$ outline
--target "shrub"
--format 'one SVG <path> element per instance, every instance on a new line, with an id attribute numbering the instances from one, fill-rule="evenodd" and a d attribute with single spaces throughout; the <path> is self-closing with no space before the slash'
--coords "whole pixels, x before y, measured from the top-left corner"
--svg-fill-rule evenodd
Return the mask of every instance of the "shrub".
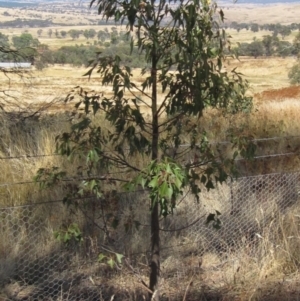
<path id="1" fill-rule="evenodd" d="M 288 74 L 289 79 L 291 84 L 295 85 L 296 84 L 300 84 L 300 62 L 297 63 L 297 64 L 292 67 Z"/>

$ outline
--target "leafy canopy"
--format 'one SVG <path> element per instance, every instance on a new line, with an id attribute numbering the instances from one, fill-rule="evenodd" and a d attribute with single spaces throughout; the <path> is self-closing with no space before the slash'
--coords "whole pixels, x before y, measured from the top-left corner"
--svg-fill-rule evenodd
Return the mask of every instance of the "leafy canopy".
<path id="1" fill-rule="evenodd" d="M 174 201 L 168 203 L 171 208 L 165 206 L 165 200 L 172 200 L 188 184 L 192 186 L 192 192 L 198 195 L 200 181 L 208 188 L 213 188 L 213 181 L 226 181 L 232 160 L 225 158 L 220 150 L 209 143 L 205 132 L 199 132 L 197 127 L 204 110 L 209 107 L 217 108 L 231 114 L 251 110 L 251 98 L 246 96 L 247 84 L 236 70 L 227 71 L 223 64 L 226 58 L 225 51 L 230 45 L 224 30 L 219 27 L 219 23 L 224 17 L 222 10 L 218 10 L 216 4 L 209 5 L 207 1 L 196 0 L 183 2 L 159 1 L 142 2 L 138 0 L 120 1 L 91 1 L 98 6 L 98 12 L 106 19 L 114 18 L 116 22 L 127 22 L 127 35 L 132 48 L 137 47 L 141 56 L 145 58 L 146 66 L 141 70 L 142 81 L 137 83 L 130 68 L 123 63 L 119 56 L 104 56 L 99 52 L 97 60 L 91 61 L 91 68 L 85 75 L 90 77 L 94 71 L 100 75 L 103 92 L 98 93 L 85 91 L 81 88 L 74 89 L 66 98 L 66 102 L 75 101 L 74 122 L 71 131 L 58 136 L 56 140 L 58 152 L 69 157 L 86 157 L 86 166 L 79 171 L 86 176 L 106 174 L 117 168 L 125 169 L 128 173 L 127 179 L 114 179 L 113 184 L 126 182 L 134 183 L 150 189 L 160 196 L 161 214 L 165 215 L 171 212 L 175 205 Z M 191 150 L 197 153 L 197 159 L 192 162 L 184 159 L 185 154 Z M 93 179 L 101 189 L 105 189 L 101 182 L 109 181 L 110 177 Z M 181 186 L 174 183 L 167 177 L 175 174 L 177 179 L 181 178 Z M 135 159 L 139 153 L 143 158 L 143 167 Z M 173 183 L 168 186 L 158 187 L 152 183 Z M 141 109 L 142 105 L 150 114 L 148 119 Z M 180 144 L 189 143 L 189 149 L 182 149 Z M 97 118 L 105 118 L 102 124 L 97 123 Z M 172 151 L 171 160 L 164 160 Z M 106 86 L 112 88 L 108 94 Z M 156 203 L 156 197 L 150 198 Z M 161 171 L 170 170 L 169 174 Z"/>

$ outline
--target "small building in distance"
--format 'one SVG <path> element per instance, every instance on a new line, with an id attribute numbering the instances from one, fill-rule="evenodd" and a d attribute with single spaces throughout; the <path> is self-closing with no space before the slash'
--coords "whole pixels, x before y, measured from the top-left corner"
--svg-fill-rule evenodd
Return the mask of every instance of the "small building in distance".
<path id="1" fill-rule="evenodd" d="M 28 62 L 0 62 L 0 70 L 14 70 L 16 69 L 20 71 L 22 70 L 27 71 L 31 70 L 32 63 Z"/>

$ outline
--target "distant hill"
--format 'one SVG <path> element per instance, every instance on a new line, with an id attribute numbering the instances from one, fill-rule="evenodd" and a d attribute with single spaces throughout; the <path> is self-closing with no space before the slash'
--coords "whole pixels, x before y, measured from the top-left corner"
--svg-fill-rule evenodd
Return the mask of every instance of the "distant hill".
<path id="1" fill-rule="evenodd" d="M 7 8 L 16 7 L 28 7 L 37 5 L 41 5 L 46 2 L 47 3 L 70 3 L 75 2 L 72 0 L 0 0 L 0 7 L 9 7 Z M 247 3 L 252 4 L 262 4 L 289 3 L 300 3 L 300 0 L 286 0 L 288 1 L 280 0 L 239 0 L 235 3 L 239 4 L 243 4 Z M 225 4 L 229 3 L 233 4 L 235 2 L 232 0 L 216 0 L 221 4 Z M 82 2 L 90 2 L 86 0 Z"/>
<path id="2" fill-rule="evenodd" d="M 25 7 L 30 8 L 30 7 L 47 5 L 58 4 L 74 4 L 74 0 L 0 0 L 0 7 L 11 8 L 16 8 Z M 232 6 L 235 2 L 235 6 L 241 4 L 248 4 L 265 5 L 280 4 L 278 3 L 284 4 L 288 4 L 299 3 L 300 5 L 300 0 L 286 0 L 288 1 L 280 0 L 236 0 L 238 1 L 232 0 L 214 0 L 217 1 L 219 5 L 227 5 L 231 4 Z M 76 0 L 82 4 L 88 5 L 90 1 L 91 0 Z"/>
<path id="3" fill-rule="evenodd" d="M 238 0 L 237 3 L 241 4 L 245 3 L 260 4 L 267 4 L 284 3 L 284 4 L 291 3 L 300 3 L 300 0 L 286 0 L 288 1 L 280 0 Z M 231 2 L 232 3 L 234 1 L 226 0 L 221 1 L 227 3 Z"/>
<path id="4" fill-rule="evenodd" d="M 66 3 L 75 2 L 72 0 L 0 0 L 0 3 L 10 5 L 21 5 L 19 6 L 34 4 L 42 4 L 46 2 L 61 3 Z M 262 4 L 283 3 L 300 3 L 300 0 L 249 0 L 237 0 L 237 4 L 245 3 Z M 217 2 L 230 3 L 234 3 L 234 1 L 232 0 L 217 0 Z M 86 0 L 85 0 L 82 2 L 90 2 Z"/>

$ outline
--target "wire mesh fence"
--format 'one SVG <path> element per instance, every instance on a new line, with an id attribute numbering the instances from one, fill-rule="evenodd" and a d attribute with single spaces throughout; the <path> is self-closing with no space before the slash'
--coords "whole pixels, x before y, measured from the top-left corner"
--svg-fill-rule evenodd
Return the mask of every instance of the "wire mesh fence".
<path id="1" fill-rule="evenodd" d="M 86 202 L 67 207 L 61 203 L 35 204 L 27 206 L 0 208 L 0 287 L 1 297 L 5 300 L 109 300 L 114 296 L 114 300 L 124 300 L 131 281 L 130 274 L 136 274 L 143 279 L 148 273 L 148 268 L 150 251 L 149 204 L 146 196 L 141 191 L 136 193 L 111 195 L 108 203 L 91 199 Z M 170 300 L 175 300 L 186 287 L 185 279 L 196 273 L 202 273 L 204 268 L 211 273 L 221 270 L 229 261 L 229 254 L 235 254 L 230 258 L 232 266 L 238 262 L 241 248 L 253 252 L 253 256 L 259 256 L 254 251 L 259 245 L 259 241 L 268 234 L 270 245 L 276 241 L 274 227 L 279 216 L 284 216 L 289 209 L 298 205 L 298 197 L 300 173 L 282 173 L 240 178 L 234 181 L 221 185 L 210 191 L 202 191 L 199 204 L 188 192 L 183 197 L 173 215 L 161 220 L 161 274 L 164 286 L 174 287 L 176 292 Z M 109 250 L 126 255 L 123 263 L 111 268 L 105 263 L 98 260 L 99 253 L 112 254 Z M 205 225 L 206 215 L 217 211 L 221 212 L 220 219 L 223 225 L 219 231 L 209 225 Z M 202 262 L 209 255 L 213 260 Z M 119 225 L 112 226 L 117 221 Z"/>

